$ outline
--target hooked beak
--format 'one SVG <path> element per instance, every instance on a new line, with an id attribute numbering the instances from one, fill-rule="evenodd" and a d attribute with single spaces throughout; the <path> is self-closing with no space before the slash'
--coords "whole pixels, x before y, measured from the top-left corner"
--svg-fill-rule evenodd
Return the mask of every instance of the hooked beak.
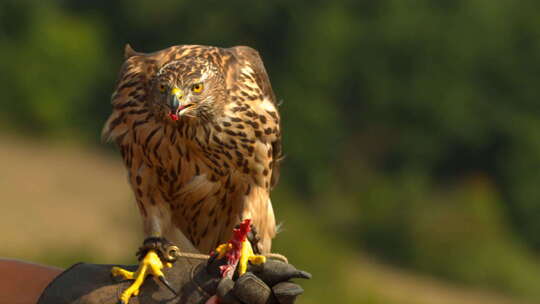
<path id="1" fill-rule="evenodd" d="M 192 104 L 187 104 L 184 98 L 184 92 L 180 89 L 175 87 L 171 91 L 168 101 L 168 105 L 170 109 L 170 113 L 169 116 L 174 120 L 178 120 L 182 112 Z"/>

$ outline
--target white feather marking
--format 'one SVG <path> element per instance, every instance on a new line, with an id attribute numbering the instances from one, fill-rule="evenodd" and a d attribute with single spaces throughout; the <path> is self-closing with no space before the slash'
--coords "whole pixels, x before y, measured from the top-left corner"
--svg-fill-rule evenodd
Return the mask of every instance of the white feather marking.
<path id="1" fill-rule="evenodd" d="M 272 101 L 271 102 L 268 98 L 264 98 L 261 104 L 261 106 L 264 110 L 271 111 L 275 112 L 276 110 L 276 109 Z"/>
<path id="2" fill-rule="evenodd" d="M 247 65 L 245 66 L 241 69 L 242 74 L 243 73 L 248 74 L 252 74 L 254 72 L 252 68 L 249 66 Z"/>
<path id="3" fill-rule="evenodd" d="M 200 82 L 204 82 L 209 76 L 210 73 L 209 73 L 208 69 L 205 69 L 202 74 L 202 75 L 199 80 Z"/>

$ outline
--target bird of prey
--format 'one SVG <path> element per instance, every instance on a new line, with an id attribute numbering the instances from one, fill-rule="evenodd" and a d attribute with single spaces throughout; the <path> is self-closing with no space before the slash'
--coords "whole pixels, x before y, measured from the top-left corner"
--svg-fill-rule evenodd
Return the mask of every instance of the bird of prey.
<path id="1" fill-rule="evenodd" d="M 163 277 L 160 270 L 167 261 L 154 250 L 167 241 L 178 244 L 181 251 L 208 253 L 231 238 L 233 228 L 245 219 L 250 219 L 257 236 L 254 251 L 260 253 L 269 253 L 276 230 L 275 219 L 269 193 L 278 181 L 281 152 L 280 118 L 270 81 L 258 52 L 250 47 L 240 46 L 229 48 L 195 45 L 179 45 L 149 54 L 137 52 L 127 45 L 125 51 L 125 59 L 112 98 L 113 110 L 103 129 L 103 138 L 116 142 L 120 150 L 143 222 L 144 233 L 147 238 L 141 250 L 139 271 L 132 273 L 115 268 L 112 273 L 142 282 L 145 272 Z M 138 293 L 138 286 L 131 286 L 120 299 L 127 303 L 130 297 Z"/>

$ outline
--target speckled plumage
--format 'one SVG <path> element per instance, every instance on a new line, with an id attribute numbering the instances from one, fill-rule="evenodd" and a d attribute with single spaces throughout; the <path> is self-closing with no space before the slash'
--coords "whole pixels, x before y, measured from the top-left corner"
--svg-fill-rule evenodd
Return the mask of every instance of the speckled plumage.
<path id="1" fill-rule="evenodd" d="M 121 70 L 116 90 L 112 97 L 113 112 L 106 123 L 103 132 L 104 139 L 116 141 L 121 152 L 143 221 L 145 236 L 163 236 L 180 245 L 181 250 L 207 253 L 230 238 L 232 228 L 246 218 L 251 218 L 260 238 L 259 249 L 263 252 L 269 252 L 276 228 L 274 215 L 269 195 L 279 176 L 278 164 L 281 156 L 281 138 L 278 112 L 274 94 L 263 64 L 257 52 L 249 47 L 222 48 L 194 45 L 183 45 L 144 55 L 126 47 L 126 61 Z M 196 82 L 204 82 L 204 92 L 186 97 L 195 102 L 177 122 L 168 117 L 160 95 L 160 86 L 171 84 L 186 88 Z"/>

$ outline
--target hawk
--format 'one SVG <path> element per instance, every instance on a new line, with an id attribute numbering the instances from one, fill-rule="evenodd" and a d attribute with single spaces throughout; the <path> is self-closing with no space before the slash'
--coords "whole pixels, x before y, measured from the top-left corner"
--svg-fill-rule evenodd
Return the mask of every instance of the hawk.
<path id="1" fill-rule="evenodd" d="M 128 44 L 125 49 L 125 59 L 112 98 L 112 113 L 106 122 L 102 134 L 104 139 L 116 142 L 121 153 L 143 222 L 143 229 L 148 241 L 142 248 L 141 264 L 153 259 L 145 269 L 155 269 L 150 265 L 160 264 L 154 271 L 158 277 L 162 277 L 160 261 L 156 261 L 156 243 L 170 241 L 179 245 L 181 251 L 207 253 L 231 238 L 233 228 L 245 219 L 250 219 L 258 239 L 254 252 L 266 253 L 270 251 L 272 239 L 276 233 L 276 223 L 269 193 L 278 181 L 280 160 L 282 156 L 280 122 L 276 99 L 263 63 L 257 51 L 245 46 L 226 48 L 197 45 L 179 45 L 149 54 L 136 52 Z M 113 269 L 113 273 L 129 278 L 138 276 L 121 269 Z M 126 303 L 132 294 L 138 294 L 137 286 L 122 296 Z"/>

